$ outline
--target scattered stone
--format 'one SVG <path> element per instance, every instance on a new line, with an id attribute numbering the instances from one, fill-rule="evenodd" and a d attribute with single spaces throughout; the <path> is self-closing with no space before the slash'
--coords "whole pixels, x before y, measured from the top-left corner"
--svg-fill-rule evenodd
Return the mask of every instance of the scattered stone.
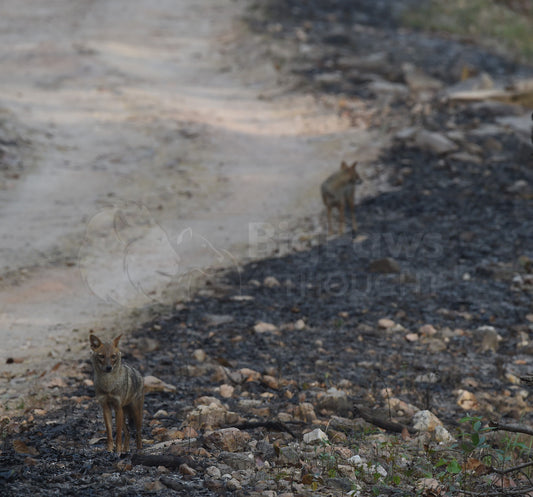
<path id="1" fill-rule="evenodd" d="M 327 409 L 339 414 L 346 414 L 350 412 L 351 408 L 351 404 L 348 398 L 347 393 L 341 390 L 331 387 L 324 394 L 317 396 L 317 401 L 319 409 Z"/>
<path id="2" fill-rule="evenodd" d="M 197 474 L 196 470 L 195 470 L 188 465 L 184 463 L 179 466 L 179 473 L 185 476 L 194 476 Z"/>
<path id="3" fill-rule="evenodd" d="M 295 418 L 302 420 L 307 423 L 314 423 L 317 418 L 312 403 L 302 402 L 297 407 L 295 410 Z"/>
<path id="4" fill-rule="evenodd" d="M 258 372 L 249 368 L 241 368 L 239 371 L 243 377 L 245 382 L 250 382 L 259 381 L 261 378 L 261 373 Z"/>
<path id="5" fill-rule="evenodd" d="M 278 390 L 280 386 L 278 379 L 270 375 L 263 375 L 261 379 L 261 382 L 269 388 L 276 390 Z"/>
<path id="6" fill-rule="evenodd" d="M 437 375 L 433 372 L 428 373 L 419 375 L 414 379 L 415 383 L 427 383 L 432 384 L 437 383 L 439 379 Z"/>
<path id="7" fill-rule="evenodd" d="M 204 350 L 202 349 L 197 349 L 193 351 L 192 356 L 195 360 L 199 362 L 203 362 L 205 361 L 207 356 Z"/>
<path id="8" fill-rule="evenodd" d="M 234 470 L 246 470 L 255 468 L 255 461 L 252 453 L 230 452 L 221 452 L 218 457 L 219 461 L 225 464 Z"/>
<path id="9" fill-rule="evenodd" d="M 505 126 L 518 136 L 523 142 L 530 146 L 531 124 L 531 117 L 530 112 L 526 114 L 521 116 L 505 116 L 496 118 L 498 124 Z"/>
<path id="10" fill-rule="evenodd" d="M 496 329 L 492 326 L 486 325 L 478 327 L 476 331 L 481 337 L 481 342 L 479 350 L 482 353 L 490 351 L 495 353 L 499 347 L 499 343 L 504 339 L 498 333 Z"/>
<path id="11" fill-rule="evenodd" d="M 269 288 L 279 287 L 280 285 L 280 281 L 279 283 L 278 279 L 273 276 L 268 276 L 267 278 L 266 276 L 263 282 L 263 285 Z"/>
<path id="12" fill-rule="evenodd" d="M 187 414 L 186 425 L 190 426 L 195 429 L 211 429 L 220 426 L 231 424 L 235 424 L 241 421 L 240 417 L 237 413 L 229 411 L 214 404 L 207 405 L 200 405 Z"/>
<path id="13" fill-rule="evenodd" d="M 419 332 L 421 336 L 428 337 L 432 337 L 436 335 L 437 331 L 433 325 L 429 324 L 425 324 L 419 328 Z"/>
<path id="14" fill-rule="evenodd" d="M 304 443 L 309 444 L 316 444 L 316 443 L 328 441 L 328 436 L 319 428 L 316 429 L 303 435 L 303 439 Z"/>
<path id="15" fill-rule="evenodd" d="M 256 323 L 254 327 L 254 331 L 257 333 L 275 332 L 278 330 L 276 326 L 270 323 L 262 322 L 263 321 Z"/>
<path id="16" fill-rule="evenodd" d="M 441 133 L 428 131 L 421 128 L 415 135 L 415 141 L 416 145 L 438 155 L 445 155 L 456 151 L 458 147 L 457 147 L 456 143 L 451 140 L 445 135 Z"/>
<path id="17" fill-rule="evenodd" d="M 236 388 L 232 386 L 227 384 L 224 384 L 220 386 L 220 395 L 224 398 L 230 398 L 233 396 L 235 389 Z"/>
<path id="18" fill-rule="evenodd" d="M 460 407 L 466 411 L 469 411 L 477 409 L 479 407 L 478 402 L 474 394 L 466 390 L 461 390 L 457 391 L 458 396 L 457 403 Z"/>
<path id="19" fill-rule="evenodd" d="M 434 414 L 427 410 L 423 410 L 416 413 L 413 417 L 413 426 L 414 430 L 421 432 L 434 432 L 437 426 L 442 426 L 442 422 Z"/>
<path id="20" fill-rule="evenodd" d="M 234 492 L 242 489 L 242 486 L 240 482 L 236 479 L 232 477 L 226 482 L 226 489 L 231 492 Z"/>
<path id="21" fill-rule="evenodd" d="M 440 443 L 445 443 L 454 442 L 455 440 L 454 438 L 445 427 L 441 425 L 437 425 L 435 428 L 434 432 L 435 440 Z"/>
<path id="22" fill-rule="evenodd" d="M 400 273 L 401 269 L 399 263 L 395 260 L 389 257 L 378 259 L 373 261 L 369 264 L 368 271 L 374 273 L 388 274 L 391 273 Z"/>
<path id="23" fill-rule="evenodd" d="M 206 468 L 206 475 L 210 477 L 211 478 L 217 479 L 221 478 L 221 473 L 220 469 L 216 466 L 210 466 Z"/>
<path id="24" fill-rule="evenodd" d="M 295 322 L 294 327 L 295 329 L 299 331 L 305 329 L 306 325 L 304 320 L 303 319 L 299 319 Z"/>
<path id="25" fill-rule="evenodd" d="M 234 317 L 230 315 L 222 314 L 206 314 L 204 317 L 205 321 L 208 326 L 218 326 L 224 324 L 228 324 L 234 321 Z"/>
<path id="26" fill-rule="evenodd" d="M 300 455 L 298 451 L 294 447 L 290 446 L 279 447 L 278 454 L 278 463 L 282 465 L 296 465 L 300 463 Z"/>
<path id="27" fill-rule="evenodd" d="M 382 466 L 378 464 L 379 465 L 368 464 L 366 460 L 359 455 L 354 455 L 347 460 L 353 466 L 361 469 L 367 474 L 374 475 L 378 475 L 382 477 L 387 477 L 387 471 Z"/>
<path id="28" fill-rule="evenodd" d="M 144 379 L 144 389 L 145 393 L 158 392 L 165 392 L 172 393 L 176 392 L 176 387 L 172 385 L 166 383 L 154 376 L 145 376 Z"/>
<path id="29" fill-rule="evenodd" d="M 48 388 L 66 388 L 67 384 L 64 379 L 58 376 L 56 376 L 47 382 L 45 385 Z"/>
<path id="30" fill-rule="evenodd" d="M 222 409 L 224 409 L 225 408 L 221 400 L 216 397 L 210 396 L 202 396 L 194 400 L 194 405 L 197 406 L 201 405 L 205 406 L 209 406 L 212 404 Z"/>
<path id="31" fill-rule="evenodd" d="M 378 325 L 379 327 L 385 329 L 389 329 L 393 328 L 396 324 L 394 321 L 388 318 L 381 318 L 380 320 L 379 318 Z"/>
<path id="32" fill-rule="evenodd" d="M 527 191 L 529 187 L 529 183 L 525 180 L 524 179 L 520 179 L 515 181 L 512 185 L 506 188 L 507 193 L 523 193 Z"/>
<path id="33" fill-rule="evenodd" d="M 479 155 L 475 155 L 468 152 L 456 152 L 449 155 L 448 159 L 451 161 L 456 161 L 460 162 L 477 164 L 481 164 L 483 160 Z"/>
<path id="34" fill-rule="evenodd" d="M 145 483 L 144 486 L 144 491 L 148 493 L 158 493 L 162 492 L 165 488 L 165 486 L 158 480 L 154 481 L 150 481 Z"/>
<path id="35" fill-rule="evenodd" d="M 205 446 L 209 449 L 216 449 L 229 452 L 235 452 L 243 450 L 251 439 L 250 434 L 233 427 L 231 428 L 222 428 L 205 435 L 204 440 Z"/>

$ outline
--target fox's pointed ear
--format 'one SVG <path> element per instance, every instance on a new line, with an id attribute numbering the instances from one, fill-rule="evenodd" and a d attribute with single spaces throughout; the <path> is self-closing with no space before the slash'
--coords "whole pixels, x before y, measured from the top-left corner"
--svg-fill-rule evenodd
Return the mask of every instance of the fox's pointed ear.
<path id="1" fill-rule="evenodd" d="M 358 163 L 358 161 L 354 161 L 351 166 L 351 167 L 354 171 Z"/>
<path id="2" fill-rule="evenodd" d="M 115 338 L 114 337 L 113 343 L 114 347 L 116 347 L 117 349 L 120 340 L 122 336 L 122 334 L 120 334 L 120 335 Z"/>
<path id="3" fill-rule="evenodd" d="M 98 349 L 102 344 L 101 340 L 96 336 L 92 334 L 90 336 L 90 341 L 91 349 L 94 350 Z"/>
<path id="4" fill-rule="evenodd" d="M 345 170 L 349 168 L 348 167 L 347 163 L 343 160 L 341 163 L 341 170 Z"/>

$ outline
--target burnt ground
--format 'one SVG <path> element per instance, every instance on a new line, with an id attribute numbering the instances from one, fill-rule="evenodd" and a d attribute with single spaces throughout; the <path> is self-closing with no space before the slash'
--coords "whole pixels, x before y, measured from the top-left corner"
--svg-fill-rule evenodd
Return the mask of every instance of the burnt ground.
<path id="1" fill-rule="evenodd" d="M 452 434 L 465 414 L 530 425 L 533 418 L 526 392 L 517 377 L 533 371 L 532 345 L 533 237 L 533 170 L 530 144 L 497 120 L 503 115 L 517 115 L 524 110 L 503 104 L 450 102 L 437 94 L 424 101 L 425 111 L 419 111 L 417 95 L 403 93 L 384 104 L 363 78 L 324 83 L 316 73 L 336 71 L 340 55 L 385 51 L 389 60 L 387 81 L 403 83 L 401 66 L 407 60 L 447 85 L 456 82 L 463 63 L 498 80 L 532 71 L 468 43 L 402 30 L 389 5 L 398 1 L 270 1 L 267 16 L 251 13 L 254 29 L 290 38 L 303 29 L 311 49 L 287 64 L 311 91 L 356 97 L 377 109 L 371 125 L 380 126 L 392 117 L 435 132 L 452 131 L 464 155 L 440 155 L 407 139 L 396 139 L 379 161 L 390 170 L 394 189 L 357 205 L 359 232 L 330 239 L 310 239 L 302 250 L 305 233 L 277 233 L 271 241 L 290 254 L 249 263 L 238 273 L 225 274 L 194 299 L 175 308 L 154 307 L 153 320 L 134 330 L 128 343 L 128 363 L 177 387 L 176 393 L 151 393 L 146 397 L 144 439 L 155 441 L 170 439 L 169 430 L 191 426 L 198 430 L 188 446 L 176 453 L 196 471 L 192 476 L 172 466 L 169 474 L 158 468 L 131 464 L 131 457 L 105 453 L 103 441 L 87 441 L 101 434 L 102 421 L 89 384 L 91 370 L 88 362 L 58 391 L 59 409 L 47 412 L 29 412 L 24 420 L 8 420 L 0 460 L 3 495 L 184 495 L 342 495 L 359 484 L 382 495 L 414 495 L 413 481 L 423 474 L 400 472 L 400 480 L 370 481 L 314 464 L 313 456 L 284 460 L 280 446 L 290 446 L 312 427 L 332 425 L 334 416 L 354 423 L 334 445 L 365 455 L 365 436 L 375 444 L 374 431 L 354 414 L 353 404 L 375 409 L 409 425 L 409 408 L 393 410 L 387 400 L 394 397 L 418 409 L 430 409 Z M 253 453 L 256 465 L 240 467 L 225 460 L 227 453 L 209 443 L 206 426 L 193 422 L 193 407 L 203 395 L 222 399 L 225 411 L 239 414 L 241 420 L 284 420 L 295 436 L 270 427 L 250 428 L 251 442 L 240 452 Z M 324 397 L 331 386 L 346 393 L 348 402 L 324 403 Z M 498 126 L 497 135 L 475 133 L 481 124 Z M 238 480 L 238 485 L 209 470 L 213 465 Z M 377 453 L 374 460 L 393 472 L 391 460 Z M 301 414 L 305 402 L 312 404 L 317 419 Z M 469 391 L 476 401 L 465 405 L 461 391 Z M 274 325 L 265 331 L 255 327 L 260 321 Z M 234 388 L 227 397 L 221 386 Z M 455 492 L 450 481 L 443 491 Z"/>

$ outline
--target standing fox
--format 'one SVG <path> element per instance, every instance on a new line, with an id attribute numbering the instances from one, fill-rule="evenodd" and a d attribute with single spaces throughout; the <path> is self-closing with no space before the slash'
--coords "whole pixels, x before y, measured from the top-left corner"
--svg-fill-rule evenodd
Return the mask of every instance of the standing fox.
<path id="1" fill-rule="evenodd" d="M 353 231 L 357 231 L 357 224 L 355 219 L 354 206 L 354 201 L 355 185 L 361 183 L 361 178 L 355 169 L 358 162 L 354 162 L 351 166 L 347 165 L 345 161 L 342 161 L 340 170 L 334 173 L 330 176 L 322 183 L 321 188 L 322 198 L 327 210 L 328 233 L 333 234 L 332 226 L 331 211 L 335 206 L 339 211 L 339 233 L 344 233 L 345 206 L 348 205 L 351 214 L 352 226 Z"/>
<path id="2" fill-rule="evenodd" d="M 94 368 L 94 384 L 96 397 L 102 407 L 107 436 L 107 451 L 113 451 L 112 420 L 112 408 L 115 412 L 116 426 L 116 442 L 115 446 L 116 452 L 127 452 L 129 448 L 130 433 L 125 418 L 131 424 L 135 424 L 137 449 L 141 449 L 142 445 L 141 439 L 144 397 L 144 391 L 143 378 L 138 371 L 122 363 L 118 344 L 122 335 L 117 336 L 112 342 L 102 342 L 97 336 L 90 334 L 90 341 L 92 352 L 92 361 Z M 122 434 L 124 430 L 124 447 L 122 441 Z"/>

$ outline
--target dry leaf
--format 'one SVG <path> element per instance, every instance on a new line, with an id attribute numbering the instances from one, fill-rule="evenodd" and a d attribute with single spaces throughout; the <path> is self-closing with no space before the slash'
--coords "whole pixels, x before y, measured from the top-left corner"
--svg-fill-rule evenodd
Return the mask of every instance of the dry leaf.
<path id="1" fill-rule="evenodd" d="M 492 472 L 492 468 L 486 465 L 479 460 L 475 458 L 469 458 L 466 462 L 465 466 L 465 470 L 473 472 L 475 475 L 479 476 L 489 474 Z"/>

